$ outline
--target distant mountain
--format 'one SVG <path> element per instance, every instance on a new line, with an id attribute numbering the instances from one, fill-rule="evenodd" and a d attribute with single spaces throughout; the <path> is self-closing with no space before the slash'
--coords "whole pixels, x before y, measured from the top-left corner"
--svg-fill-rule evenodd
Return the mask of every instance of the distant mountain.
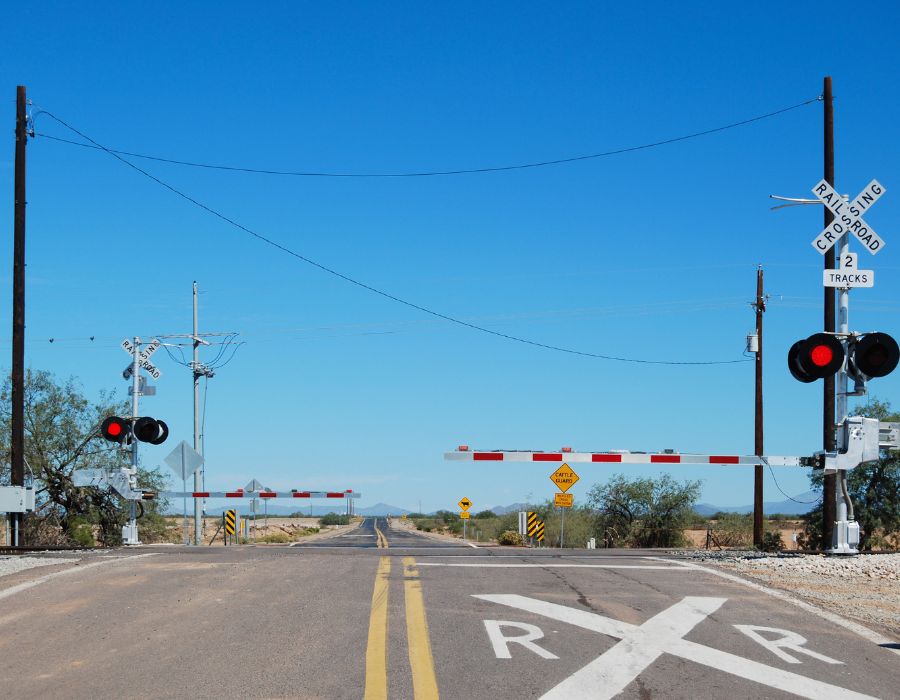
<path id="1" fill-rule="evenodd" d="M 497 506 L 487 509 L 498 515 L 504 515 L 510 512 L 526 511 L 529 509 L 529 505 L 525 503 L 515 503 L 508 506 Z"/>
<path id="2" fill-rule="evenodd" d="M 794 496 L 794 500 L 787 500 L 776 502 L 763 502 L 763 514 L 802 515 L 815 508 L 821 499 L 821 492 L 815 491 L 810 491 Z M 741 513 L 753 513 L 753 505 L 731 506 L 720 506 L 703 503 L 694 506 L 694 511 L 703 517 L 708 517 L 718 512 Z"/>
<path id="3" fill-rule="evenodd" d="M 407 515 L 413 511 L 383 503 L 379 503 L 373 506 L 365 508 L 357 508 L 354 512 L 360 515 L 373 516 L 382 516 L 389 515 L 394 516 Z"/>

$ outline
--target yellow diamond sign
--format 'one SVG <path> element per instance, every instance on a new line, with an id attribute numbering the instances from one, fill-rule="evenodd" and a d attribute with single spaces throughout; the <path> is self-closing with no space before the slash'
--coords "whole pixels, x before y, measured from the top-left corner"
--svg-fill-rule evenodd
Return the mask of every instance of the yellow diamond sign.
<path id="1" fill-rule="evenodd" d="M 564 494 L 566 492 L 579 480 L 579 476 L 565 463 L 551 475 L 550 478 Z"/>
<path id="2" fill-rule="evenodd" d="M 470 500 L 466 497 L 464 497 L 458 502 L 458 506 L 464 511 L 468 511 L 472 504 Z"/>

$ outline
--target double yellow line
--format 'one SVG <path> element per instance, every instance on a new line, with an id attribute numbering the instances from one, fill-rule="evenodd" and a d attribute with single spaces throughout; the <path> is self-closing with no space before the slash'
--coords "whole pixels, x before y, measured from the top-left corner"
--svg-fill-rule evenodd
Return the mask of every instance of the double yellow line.
<path id="1" fill-rule="evenodd" d="M 404 573 L 404 589 L 408 651 L 415 700 L 438 700 L 439 696 L 429 635 L 421 583 L 414 557 L 405 557 L 403 561 Z M 391 561 L 390 557 L 382 556 L 375 577 L 366 658 L 366 673 L 365 700 L 386 700 L 388 696 L 387 651 L 388 602 Z"/>
<path id="2" fill-rule="evenodd" d="M 377 520 L 375 520 L 374 528 L 375 530 L 377 541 L 376 546 L 379 548 L 388 548 L 389 546 L 388 542 L 385 536 L 379 529 L 377 526 Z"/>

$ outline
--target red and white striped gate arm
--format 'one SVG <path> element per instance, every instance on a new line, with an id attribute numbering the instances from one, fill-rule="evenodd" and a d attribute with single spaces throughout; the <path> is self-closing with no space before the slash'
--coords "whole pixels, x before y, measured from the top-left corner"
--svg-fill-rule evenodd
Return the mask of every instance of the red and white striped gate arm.
<path id="1" fill-rule="evenodd" d="M 790 456 L 743 456 L 739 455 L 662 453 L 624 452 L 576 452 L 567 447 L 558 452 L 522 451 L 490 450 L 492 451 L 470 450 L 468 446 L 463 445 L 453 452 L 445 453 L 445 459 L 452 460 L 527 462 L 540 462 L 561 463 L 566 462 L 624 464 L 680 464 L 703 465 L 740 465 L 805 466 L 800 457 Z"/>
<path id="2" fill-rule="evenodd" d="M 158 492 L 159 496 L 167 497 L 210 498 L 251 498 L 272 499 L 301 498 L 308 499 L 312 498 L 345 499 L 357 499 L 361 497 L 361 493 L 352 491 L 302 491 L 296 490 L 275 492 L 271 491 L 247 492 L 240 489 L 235 491 L 197 491 L 193 492 L 167 491 Z"/>

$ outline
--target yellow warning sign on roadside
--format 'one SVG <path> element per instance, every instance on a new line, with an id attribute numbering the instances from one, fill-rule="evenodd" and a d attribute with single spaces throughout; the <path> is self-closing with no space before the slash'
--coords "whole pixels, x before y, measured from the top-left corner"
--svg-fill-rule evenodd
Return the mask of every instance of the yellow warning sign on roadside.
<path id="1" fill-rule="evenodd" d="M 554 507 L 569 508 L 573 507 L 574 498 L 573 494 L 561 493 L 556 493 L 554 496 Z"/>
<path id="2" fill-rule="evenodd" d="M 464 520 L 470 519 L 470 513 L 466 511 L 461 511 L 459 517 Z"/>
<path id="3" fill-rule="evenodd" d="M 470 500 L 466 497 L 464 497 L 458 502 L 458 506 L 464 511 L 468 511 L 472 504 Z"/>
<path id="4" fill-rule="evenodd" d="M 224 511 L 223 517 L 225 525 L 225 532 L 229 535 L 234 535 L 236 530 L 236 510 L 232 509 Z"/>
<path id="5" fill-rule="evenodd" d="M 549 477 L 563 493 L 567 492 L 579 479 L 579 477 L 568 465 L 564 463 Z"/>

